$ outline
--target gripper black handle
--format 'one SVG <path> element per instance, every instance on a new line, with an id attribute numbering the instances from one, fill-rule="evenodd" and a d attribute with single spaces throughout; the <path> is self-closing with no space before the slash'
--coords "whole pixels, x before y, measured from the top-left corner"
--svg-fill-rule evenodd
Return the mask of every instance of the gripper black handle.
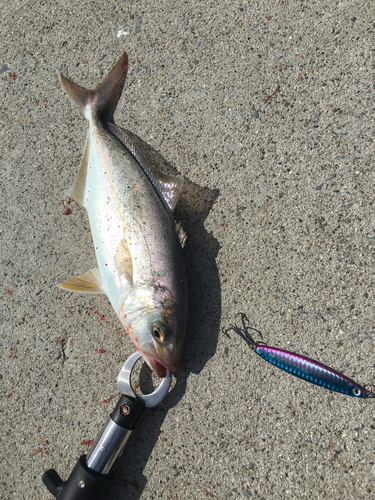
<path id="1" fill-rule="evenodd" d="M 103 500 L 107 492 L 113 478 L 113 473 L 105 474 L 100 474 L 88 468 L 86 464 L 86 455 L 82 455 L 77 462 L 72 472 L 67 481 L 63 481 L 54 469 L 50 469 L 43 474 L 42 479 L 51 494 L 55 496 L 57 500 Z"/>
<path id="2" fill-rule="evenodd" d="M 120 398 L 109 419 L 110 425 L 105 428 L 104 435 L 108 428 L 116 427 L 116 433 L 110 441 L 103 442 L 99 438 L 104 434 L 100 434 L 94 447 L 90 452 L 88 456 L 84 455 L 80 457 L 67 481 L 63 481 L 55 469 L 50 469 L 43 474 L 42 479 L 49 491 L 54 495 L 57 500 L 104 500 L 113 478 L 113 472 L 112 468 L 123 448 L 119 443 L 123 442 L 125 437 L 129 435 L 133 429 L 145 406 L 137 399 L 131 398 L 123 394 Z M 100 451 L 101 443 L 107 448 L 108 454 L 102 464 L 100 457 Z M 99 461 L 92 460 L 93 454 L 97 457 L 99 457 Z M 99 447 L 99 453 L 95 454 Z"/>

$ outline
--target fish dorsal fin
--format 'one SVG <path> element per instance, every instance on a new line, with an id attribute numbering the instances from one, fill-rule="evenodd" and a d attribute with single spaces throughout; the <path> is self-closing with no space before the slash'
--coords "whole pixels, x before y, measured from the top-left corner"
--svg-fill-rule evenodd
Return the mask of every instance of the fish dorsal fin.
<path id="1" fill-rule="evenodd" d="M 177 176 L 165 174 L 151 164 L 145 157 L 128 134 L 124 130 L 112 123 L 107 123 L 106 125 L 111 133 L 118 139 L 119 139 L 137 161 L 140 165 L 154 186 L 167 209 L 172 212 L 175 210 L 177 204 L 183 189 L 184 178 L 179 175 Z"/>
<path id="2" fill-rule="evenodd" d="M 82 159 L 81 165 L 75 180 L 73 184 L 69 190 L 67 190 L 66 195 L 70 197 L 76 201 L 79 205 L 85 206 L 84 200 L 85 198 L 86 182 L 88 167 L 89 160 L 90 142 L 90 131 L 87 135 L 86 143 L 84 153 Z"/>
<path id="3" fill-rule="evenodd" d="M 66 281 L 59 285 L 62 288 L 73 292 L 77 292 L 89 294 L 100 294 L 104 293 L 102 279 L 99 269 L 92 269 L 84 274 L 70 279 Z"/>
<path id="4" fill-rule="evenodd" d="M 131 284 L 133 283 L 133 268 L 131 255 L 128 243 L 125 237 L 120 242 L 117 248 L 115 256 L 115 262 L 117 267 L 120 274 L 125 276 L 128 282 Z"/>
<path id="5" fill-rule="evenodd" d="M 68 96 L 83 115 L 89 120 L 91 119 L 91 113 L 94 112 L 97 116 L 101 116 L 106 120 L 112 120 L 115 109 L 121 95 L 126 76 L 128 63 L 128 58 L 125 52 L 102 83 L 97 86 L 94 90 L 88 90 L 78 85 L 60 74 L 60 78 L 61 84 Z"/>

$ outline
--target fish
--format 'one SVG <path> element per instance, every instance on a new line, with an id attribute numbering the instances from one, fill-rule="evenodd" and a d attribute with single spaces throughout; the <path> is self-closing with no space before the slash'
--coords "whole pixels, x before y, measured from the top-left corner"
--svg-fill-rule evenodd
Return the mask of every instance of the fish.
<path id="1" fill-rule="evenodd" d="M 114 113 L 123 90 L 128 66 L 128 57 L 125 51 L 106 78 L 93 90 L 87 90 L 60 74 L 61 85 L 70 99 L 89 123 L 85 146 L 80 167 L 73 184 L 67 195 L 87 210 L 93 239 L 98 267 L 61 283 L 60 287 L 69 291 L 91 294 L 106 294 L 122 325 L 150 368 L 160 377 L 164 377 L 167 369 L 172 372 L 176 370 L 183 350 L 187 319 L 187 284 L 183 252 L 186 236 L 180 224 L 176 223 L 173 213 L 183 190 L 184 178 L 179 175 L 165 174 L 147 160 L 127 132 L 114 123 Z"/>

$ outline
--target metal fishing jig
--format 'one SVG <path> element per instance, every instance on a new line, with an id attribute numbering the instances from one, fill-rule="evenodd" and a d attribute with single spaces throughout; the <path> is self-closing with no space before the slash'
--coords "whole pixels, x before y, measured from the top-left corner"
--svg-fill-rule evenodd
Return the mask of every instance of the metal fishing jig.
<path id="1" fill-rule="evenodd" d="M 241 317 L 242 326 L 237 326 L 235 318 L 235 324 L 230 324 L 229 328 L 222 332 L 230 338 L 228 332 L 232 330 L 243 338 L 255 353 L 267 361 L 290 374 L 314 384 L 325 388 L 334 391 L 351 396 L 365 398 L 375 398 L 375 386 L 362 386 L 339 372 L 321 363 L 301 355 L 291 352 L 268 346 L 263 342 L 255 342 L 249 332 L 249 330 L 256 331 L 262 337 L 262 333 L 250 326 L 246 314 L 242 313 L 238 313 L 234 318 Z"/>
<path id="2" fill-rule="evenodd" d="M 167 370 L 166 375 L 158 387 L 152 394 L 144 395 L 135 395 L 130 382 L 132 369 L 141 356 L 140 352 L 136 352 L 125 362 L 118 376 L 118 389 L 122 394 L 117 404 L 100 433 L 87 456 L 81 455 L 67 481 L 63 481 L 55 469 L 50 469 L 44 473 L 42 479 L 49 491 L 59 500 L 103 500 L 110 486 L 113 476 L 113 466 L 123 451 L 126 443 L 140 415 L 145 407 L 152 408 L 160 404 L 168 392 L 171 382 L 171 373 Z"/>

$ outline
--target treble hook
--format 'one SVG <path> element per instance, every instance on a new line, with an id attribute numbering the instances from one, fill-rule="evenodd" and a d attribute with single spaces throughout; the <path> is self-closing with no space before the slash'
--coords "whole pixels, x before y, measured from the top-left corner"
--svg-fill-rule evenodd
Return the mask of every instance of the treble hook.
<path id="1" fill-rule="evenodd" d="M 264 344 L 263 342 L 255 342 L 248 330 L 252 330 L 258 333 L 263 340 L 263 334 L 258 330 L 245 323 L 249 323 L 249 319 L 245 313 L 240 312 L 235 315 L 235 319 L 234 324 L 230 324 L 228 328 L 222 330 L 225 335 L 230 339 L 228 332 L 232 330 L 237 334 L 243 338 L 251 348 L 254 352 L 258 346 Z M 240 317 L 242 324 L 241 326 L 238 326 L 237 321 L 236 322 L 237 317 Z"/>
<path id="2" fill-rule="evenodd" d="M 366 392 L 366 398 L 375 398 L 375 386 L 367 384 L 368 385 L 364 385 L 364 388 Z"/>

